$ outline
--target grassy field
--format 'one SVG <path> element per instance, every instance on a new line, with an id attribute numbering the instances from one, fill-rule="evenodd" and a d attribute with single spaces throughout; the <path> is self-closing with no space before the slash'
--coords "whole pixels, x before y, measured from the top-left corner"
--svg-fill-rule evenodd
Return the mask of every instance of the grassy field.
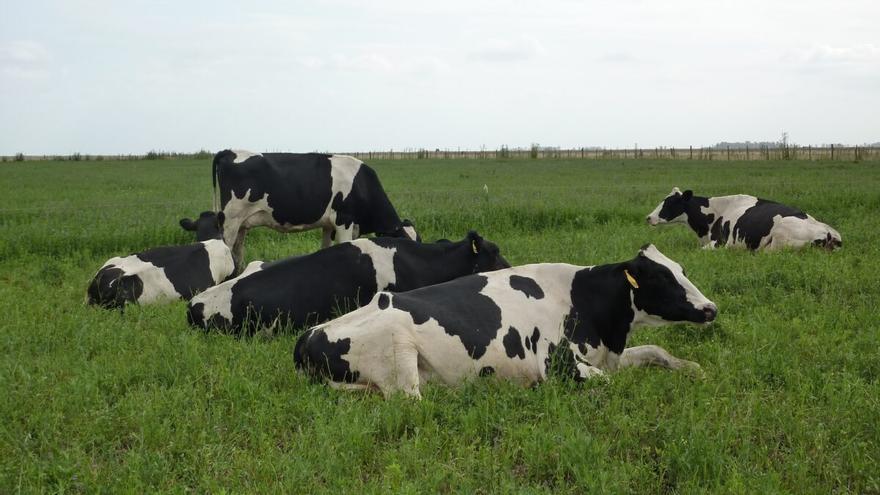
<path id="1" fill-rule="evenodd" d="M 210 161 L 176 161 L 31 162 L 0 165 L 0 493 L 61 492 L 360 492 L 745 493 L 879 493 L 880 485 L 880 336 L 878 332 L 880 233 L 880 163 L 517 160 L 455 161 L 427 160 L 372 162 L 402 216 L 414 219 L 424 239 L 461 238 L 471 227 L 498 244 L 511 264 L 551 261 L 597 264 L 632 258 L 643 243 L 652 242 L 685 267 L 691 280 L 720 307 L 718 322 L 710 327 L 671 326 L 641 331 L 629 343 L 655 343 L 704 367 L 706 379 L 658 369 L 624 370 L 606 380 L 579 385 L 556 379 L 529 390 L 482 378 L 457 389 L 425 385 L 421 402 L 334 391 L 296 374 L 292 360 L 293 334 L 243 339 L 194 331 L 185 324 L 184 303 L 130 309 L 123 315 L 84 306 L 85 289 L 93 273 L 109 257 L 159 245 L 191 242 L 176 221 L 211 207 Z M 649 229 L 643 219 L 675 184 L 707 196 L 745 192 L 798 206 L 836 227 L 844 237 L 843 250 L 760 253 L 699 250 L 696 236 L 684 227 Z M 263 229 L 250 233 L 247 259 L 273 259 L 318 249 L 319 233 L 282 235 Z"/>

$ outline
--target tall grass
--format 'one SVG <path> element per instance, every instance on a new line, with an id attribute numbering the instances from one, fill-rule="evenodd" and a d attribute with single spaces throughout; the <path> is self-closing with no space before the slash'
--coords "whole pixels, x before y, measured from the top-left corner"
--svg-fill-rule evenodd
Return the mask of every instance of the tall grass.
<path id="1" fill-rule="evenodd" d="M 877 461 L 880 414 L 880 357 L 876 305 L 880 291 L 874 267 L 880 251 L 876 221 L 880 207 L 880 169 L 877 162 L 722 162 L 630 160 L 417 160 L 372 161 L 401 216 L 414 219 L 424 239 L 460 238 L 472 227 L 501 246 L 504 256 L 514 264 L 548 261 L 594 264 L 628 259 L 648 241 L 685 266 L 691 279 L 720 306 L 719 320 L 712 327 L 669 326 L 636 333 L 631 344 L 655 343 L 704 367 L 706 379 L 653 369 L 625 370 L 606 380 L 579 385 L 556 379 L 530 390 L 482 378 L 457 389 L 428 385 L 422 402 L 335 391 L 295 374 L 291 357 L 294 333 L 241 339 L 195 331 L 185 324 L 184 303 L 128 309 L 124 315 L 83 306 L 87 281 L 108 257 L 159 245 L 192 241 L 176 221 L 211 207 L 210 160 L 30 162 L 0 168 L 0 359 L 0 493 L 185 491 L 210 492 L 611 492 L 868 493 L 880 491 Z M 699 250 L 695 236 L 684 228 L 650 229 L 643 218 L 676 185 L 709 195 L 746 192 L 798 206 L 838 228 L 844 238 L 843 250 L 760 253 Z M 318 232 L 284 235 L 257 229 L 248 236 L 247 259 L 274 259 L 319 248 Z"/>

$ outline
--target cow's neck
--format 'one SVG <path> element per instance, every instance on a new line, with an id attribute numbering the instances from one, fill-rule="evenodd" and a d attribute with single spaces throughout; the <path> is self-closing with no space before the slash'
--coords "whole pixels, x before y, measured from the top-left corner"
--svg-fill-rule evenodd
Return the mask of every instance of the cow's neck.
<path id="1" fill-rule="evenodd" d="M 625 266 L 623 263 L 586 268 L 577 272 L 572 283 L 571 296 L 571 310 L 565 322 L 564 337 L 577 346 L 586 345 L 597 348 L 603 345 L 613 352 L 619 354 L 623 352 L 634 316 L 632 301 L 631 288 L 624 273 Z"/>
<path id="2" fill-rule="evenodd" d="M 474 272 L 474 257 L 471 251 L 471 245 L 470 240 L 456 242 L 429 244 L 412 244 L 413 249 L 409 256 L 413 263 L 414 273 L 419 273 L 422 280 L 423 285 L 430 285 L 447 281 Z"/>
<path id="3" fill-rule="evenodd" d="M 701 238 L 708 236 L 711 224 L 717 216 L 707 210 L 710 204 L 710 198 L 697 196 L 693 196 L 687 203 L 686 211 L 687 217 L 687 222 L 690 228 Z"/>

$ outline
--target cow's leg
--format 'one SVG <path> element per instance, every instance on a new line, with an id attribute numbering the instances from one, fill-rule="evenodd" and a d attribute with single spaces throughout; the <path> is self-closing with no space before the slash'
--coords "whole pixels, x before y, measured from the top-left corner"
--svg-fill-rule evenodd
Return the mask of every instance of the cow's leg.
<path id="1" fill-rule="evenodd" d="M 332 242 L 332 235 L 335 230 L 331 227 L 323 227 L 322 230 L 322 248 L 327 248 L 331 246 Z"/>
<path id="2" fill-rule="evenodd" d="M 585 363 L 578 362 L 575 366 L 578 374 L 577 381 L 587 380 L 598 377 L 607 378 L 606 372 L 599 368 L 594 366 L 589 365 Z"/>
<path id="3" fill-rule="evenodd" d="M 643 345 L 627 348 L 623 351 L 619 363 L 619 367 L 630 367 L 657 366 L 672 369 L 686 369 L 701 375 L 703 374 L 701 367 L 697 363 L 677 358 L 661 347 L 654 345 Z"/>
<path id="4" fill-rule="evenodd" d="M 356 237 L 355 232 L 355 227 L 352 223 L 348 228 L 344 225 L 339 225 L 335 226 L 335 240 L 337 244 L 350 241 Z"/>
<path id="5" fill-rule="evenodd" d="M 386 399 L 396 392 L 402 392 L 406 395 L 420 400 L 420 375 L 418 367 L 418 352 L 411 343 L 401 342 L 393 342 L 392 347 L 393 351 L 390 359 L 376 364 L 384 368 L 382 375 L 376 382 Z M 392 334 L 392 341 L 396 340 Z"/>
<path id="6" fill-rule="evenodd" d="M 244 257 L 244 242 L 249 229 L 242 227 L 239 230 L 232 249 L 232 254 L 235 266 L 235 275 L 239 275 L 245 268 Z"/>

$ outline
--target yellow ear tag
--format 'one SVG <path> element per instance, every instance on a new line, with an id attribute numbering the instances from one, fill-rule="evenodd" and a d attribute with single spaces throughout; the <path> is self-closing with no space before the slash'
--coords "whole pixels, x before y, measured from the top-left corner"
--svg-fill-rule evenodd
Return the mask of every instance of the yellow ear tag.
<path id="1" fill-rule="evenodd" d="M 638 289 L 639 287 L 638 283 L 637 282 L 633 276 L 632 277 L 628 271 L 629 270 L 624 270 L 625 275 L 628 281 L 633 288 Z"/>
<path id="2" fill-rule="evenodd" d="M 478 252 L 477 246 L 475 241 L 472 240 L 472 250 L 474 254 L 477 254 Z"/>

